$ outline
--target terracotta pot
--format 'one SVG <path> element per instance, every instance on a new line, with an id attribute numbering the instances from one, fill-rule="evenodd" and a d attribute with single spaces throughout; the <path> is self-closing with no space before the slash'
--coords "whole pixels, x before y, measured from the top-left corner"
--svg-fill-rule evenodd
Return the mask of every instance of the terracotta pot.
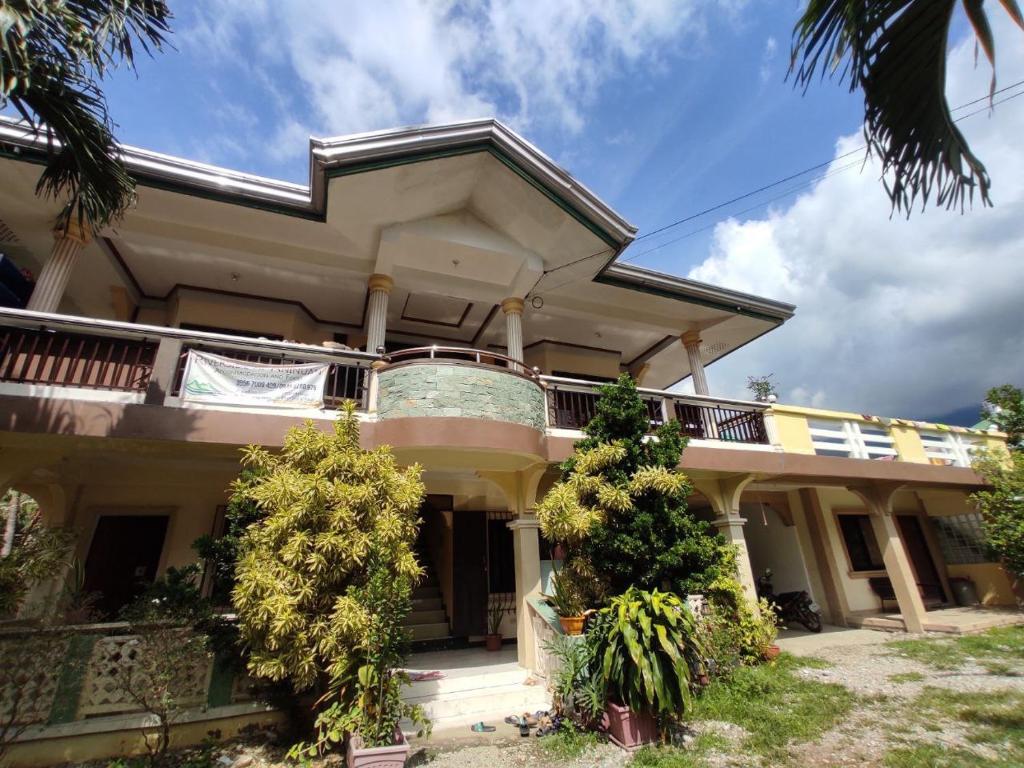
<path id="1" fill-rule="evenodd" d="M 500 634 L 488 634 L 484 636 L 486 650 L 492 652 L 500 651 L 502 648 L 502 642 L 503 636 Z"/>
<path id="2" fill-rule="evenodd" d="M 765 651 L 764 656 L 767 661 L 772 661 L 776 659 L 780 654 L 781 650 L 779 646 L 773 644 L 768 647 Z"/>
<path id="3" fill-rule="evenodd" d="M 634 711 L 628 707 L 609 702 L 606 706 L 602 724 L 612 742 L 618 746 L 628 751 L 634 751 L 647 744 L 656 743 L 658 739 L 657 721 L 652 714 Z"/>
<path id="4" fill-rule="evenodd" d="M 577 616 L 567 617 L 559 616 L 559 620 L 563 630 L 566 635 L 574 636 L 581 635 L 583 631 L 583 627 L 585 620 L 585 616 Z"/>
<path id="5" fill-rule="evenodd" d="M 395 736 L 395 744 L 388 746 L 371 748 L 363 747 L 361 738 L 357 733 L 349 738 L 347 748 L 347 768 L 403 768 L 410 752 L 409 746 L 400 730 L 396 729 Z"/>

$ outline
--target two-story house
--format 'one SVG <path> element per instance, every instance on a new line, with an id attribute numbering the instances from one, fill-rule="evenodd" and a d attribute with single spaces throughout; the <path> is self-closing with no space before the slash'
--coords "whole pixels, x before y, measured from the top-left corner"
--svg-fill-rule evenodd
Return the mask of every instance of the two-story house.
<path id="1" fill-rule="evenodd" d="M 120 223 L 100 231 L 52 230 L 59 204 L 34 194 L 46 146 L 16 123 L 0 121 L 0 244 L 4 305 L 0 313 L 0 485 L 33 496 L 50 524 L 74 531 L 86 589 L 102 593 L 101 609 L 112 619 L 143 582 L 194 559 L 193 540 L 220 530 L 228 485 L 238 472 L 239 448 L 249 443 L 278 446 L 288 428 L 308 418 L 328 429 L 342 399 L 357 400 L 365 446 L 391 444 L 401 461 L 422 463 L 427 490 L 420 548 L 432 578 L 419 589 L 411 622 L 416 638 L 438 648 L 464 646 L 485 634 L 488 607 L 504 606 L 509 667 L 541 668 L 534 603 L 551 563 L 533 512 L 594 410 L 597 384 L 627 372 L 641 385 L 653 422 L 678 418 L 691 440 L 681 462 L 697 489 L 690 506 L 740 548 L 740 580 L 753 596 L 755 574 L 771 568 L 777 591 L 807 589 L 832 624 L 920 630 L 960 630 L 1016 617 L 995 611 L 970 617 L 940 610 L 954 604 L 953 578 L 971 578 L 984 606 L 1014 606 L 1012 582 L 985 552 L 968 495 L 982 483 L 969 466 L 972 449 L 1005 443 L 1001 434 L 863 415 L 715 397 L 705 367 L 793 318 L 792 305 L 643 269 L 618 261 L 637 231 L 591 191 L 507 127 L 488 120 L 311 141 L 309 185 L 285 183 L 126 146 L 124 160 L 139 183 L 137 202 Z M 34 738 L 95 732 L 129 707 L 103 684 L 103 674 L 120 661 L 115 633 L 94 637 L 90 670 L 75 688 L 56 681 L 39 708 L 48 723 Z M 214 670 L 198 684 L 205 719 L 251 716 L 251 705 Z M 689 377 L 697 395 L 678 395 L 672 387 Z M 299 381 L 309 397 L 275 396 Z"/>

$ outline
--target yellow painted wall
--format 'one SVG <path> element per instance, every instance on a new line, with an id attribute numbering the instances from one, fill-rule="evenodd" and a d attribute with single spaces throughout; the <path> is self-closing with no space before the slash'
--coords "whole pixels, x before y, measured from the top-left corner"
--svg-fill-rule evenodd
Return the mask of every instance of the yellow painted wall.
<path id="1" fill-rule="evenodd" d="M 998 563 L 980 563 L 978 564 L 948 564 L 947 568 L 948 576 L 970 578 L 975 584 L 979 597 L 984 605 L 1001 606 L 1010 606 L 1017 605 L 1013 587 L 1013 579 Z M 963 492 L 933 490 L 917 492 L 929 517 L 944 517 L 962 514 L 975 510 Z"/>
<path id="2" fill-rule="evenodd" d="M 853 576 L 849 568 L 849 561 L 833 511 L 837 509 L 863 509 L 863 503 L 859 498 L 847 490 L 838 488 L 817 488 L 824 519 L 823 531 L 838 567 L 837 579 L 839 588 L 843 590 L 850 611 L 875 610 L 879 608 L 879 601 L 870 588 L 866 577 L 861 575 Z"/>
<path id="3" fill-rule="evenodd" d="M 914 427 L 892 424 L 889 430 L 900 460 L 915 463 L 930 463 L 918 432 Z"/>
<path id="4" fill-rule="evenodd" d="M 770 409 L 770 413 L 775 425 L 776 434 L 781 445 L 786 452 L 809 454 L 815 454 L 809 429 L 806 415 L 799 411 L 786 406 L 773 405 Z"/>

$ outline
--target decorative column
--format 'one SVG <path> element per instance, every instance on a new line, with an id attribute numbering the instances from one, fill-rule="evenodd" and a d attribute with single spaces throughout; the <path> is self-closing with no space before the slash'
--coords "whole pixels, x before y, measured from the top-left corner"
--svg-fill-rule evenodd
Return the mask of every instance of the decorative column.
<path id="1" fill-rule="evenodd" d="M 681 340 L 686 351 L 694 386 L 695 393 L 699 395 L 710 395 L 703 362 L 700 356 L 700 348 L 702 341 L 698 331 L 687 331 L 681 335 Z"/>
<path id="2" fill-rule="evenodd" d="M 757 606 L 757 596 L 756 585 L 745 539 L 744 528 L 746 521 L 740 514 L 740 504 L 743 491 L 755 479 L 755 475 L 736 475 L 720 478 L 701 478 L 693 480 L 695 487 L 705 496 L 716 516 L 711 523 L 724 537 L 728 543 L 735 546 L 737 550 L 736 566 L 737 570 L 737 579 L 753 606 Z"/>
<path id="3" fill-rule="evenodd" d="M 77 220 L 72 219 L 65 226 L 54 231 L 55 242 L 50 254 L 39 276 L 26 309 L 42 312 L 56 312 L 63 297 L 82 248 L 90 241 L 91 235 L 87 227 L 80 226 Z"/>
<path id="4" fill-rule="evenodd" d="M 393 279 L 387 275 L 376 273 L 371 275 L 368 282 L 369 294 L 367 310 L 367 336 L 366 351 L 375 354 L 379 347 L 383 347 L 385 343 L 387 318 L 388 298 L 394 283 Z"/>
<path id="5" fill-rule="evenodd" d="M 525 514 L 506 524 L 513 534 L 516 587 L 516 609 L 518 660 L 520 665 L 532 670 L 536 668 L 536 651 L 531 617 L 532 613 L 527 604 L 527 597 L 542 592 L 541 580 L 539 538 L 539 523 L 533 510 L 527 510 Z"/>
<path id="6" fill-rule="evenodd" d="M 880 484 L 847 488 L 865 502 L 877 544 L 881 552 L 887 576 L 892 585 L 906 630 L 913 633 L 923 633 L 926 612 L 912 565 L 896 524 L 892 504 L 893 496 L 902 487 L 898 484 Z"/>
<path id="7" fill-rule="evenodd" d="M 515 297 L 505 298 L 500 304 L 506 320 L 506 326 L 507 356 L 522 363 L 523 357 L 522 320 L 524 305 L 523 299 Z"/>

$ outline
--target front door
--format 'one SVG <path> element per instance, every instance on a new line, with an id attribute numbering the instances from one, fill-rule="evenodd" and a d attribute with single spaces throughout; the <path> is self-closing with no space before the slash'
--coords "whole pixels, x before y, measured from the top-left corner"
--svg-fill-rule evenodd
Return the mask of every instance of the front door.
<path id="1" fill-rule="evenodd" d="M 483 636 L 487 630 L 487 604 L 488 600 L 487 555 L 486 549 L 488 516 L 487 512 L 467 511 L 456 511 L 453 515 L 453 570 L 451 619 L 453 636 Z"/>
<path id="2" fill-rule="evenodd" d="M 946 597 L 938 571 L 928 546 L 919 518 L 915 515 L 896 515 L 902 541 L 909 558 L 924 602 L 933 604 L 946 602 Z"/>
<path id="3" fill-rule="evenodd" d="M 119 612 L 144 590 L 155 578 L 166 534 L 169 518 L 164 515 L 128 515 L 124 516 L 100 516 L 84 568 L 84 588 L 87 593 L 97 593 L 100 597 L 95 605 L 107 620 L 116 618 Z"/>

